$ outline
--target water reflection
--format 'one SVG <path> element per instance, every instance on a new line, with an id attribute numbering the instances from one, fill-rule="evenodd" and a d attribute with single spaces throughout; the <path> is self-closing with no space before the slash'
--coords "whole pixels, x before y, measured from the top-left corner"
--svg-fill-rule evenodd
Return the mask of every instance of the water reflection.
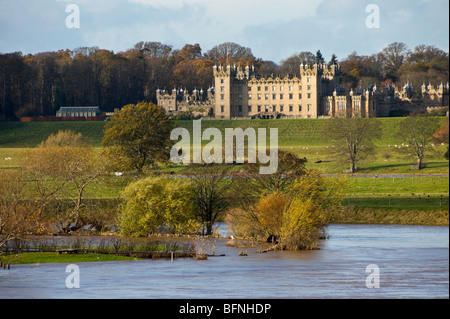
<path id="1" fill-rule="evenodd" d="M 216 255 L 225 253 L 225 257 L 214 257 L 204 261 L 189 259 L 177 259 L 172 263 L 167 260 L 149 260 L 122 262 L 80 263 L 81 289 L 69 289 L 65 288 L 65 264 L 49 264 L 14 266 L 10 271 L 0 270 L 0 298 L 449 298 L 449 227 L 357 225 L 331 225 L 329 229 L 330 239 L 322 242 L 322 249 L 312 251 L 255 253 L 250 249 L 225 247 L 226 239 L 215 239 Z M 365 283 L 368 274 L 365 270 L 368 264 L 377 264 L 380 269 L 380 289 L 367 289 Z M 248 250 L 248 257 L 239 256 L 238 251 Z"/>

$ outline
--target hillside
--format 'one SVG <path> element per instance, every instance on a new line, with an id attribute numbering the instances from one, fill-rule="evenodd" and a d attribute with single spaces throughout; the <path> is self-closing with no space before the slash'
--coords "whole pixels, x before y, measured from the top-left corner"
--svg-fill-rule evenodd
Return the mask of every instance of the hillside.
<path id="1" fill-rule="evenodd" d="M 234 128 L 239 127 L 244 128 L 278 128 L 279 142 L 279 149 L 292 152 L 308 159 L 307 167 L 317 169 L 324 173 L 342 173 L 347 167 L 331 159 L 331 151 L 329 139 L 321 134 L 322 129 L 327 119 L 291 119 L 289 120 L 208 120 L 202 121 L 202 131 L 212 127 L 220 129 L 224 138 L 225 128 Z M 71 130 L 75 132 L 80 132 L 85 136 L 90 139 L 94 147 L 101 147 L 101 144 L 105 122 L 32 122 L 28 123 L 14 122 L 0 122 L 0 159 L 13 156 L 21 149 L 36 147 L 39 143 L 47 138 L 50 134 L 55 133 L 59 130 Z M 382 124 L 383 134 L 381 139 L 377 141 L 377 151 L 376 155 L 360 163 L 360 173 L 383 174 L 412 174 L 420 172 L 410 170 L 410 165 L 414 163 L 414 158 L 408 157 L 398 152 L 393 145 L 401 145 L 402 141 L 396 137 L 397 129 L 401 118 L 379 118 Z M 429 166 L 419 174 L 448 174 L 449 170 L 448 162 L 443 157 L 446 147 L 438 145 L 430 149 L 425 161 Z M 174 121 L 176 127 L 182 127 L 188 129 L 192 136 L 192 121 Z M 16 166 L 15 161 L 3 162 L 2 167 Z M 210 141 L 203 141 L 204 145 Z"/>
<path id="2" fill-rule="evenodd" d="M 93 146 L 101 146 L 105 122 L 31 122 L 27 123 L 17 122 L 0 122 L 0 148 L 23 148 L 34 147 L 47 138 L 50 134 L 58 132 L 58 130 L 71 130 L 75 132 L 80 132 L 92 141 Z M 213 127 L 217 128 L 224 132 L 225 128 L 232 128 L 239 127 L 246 128 L 251 127 L 256 128 L 278 128 L 279 140 L 280 147 L 299 146 L 324 146 L 329 144 L 327 138 L 321 135 L 321 130 L 327 119 L 289 119 L 287 120 L 212 120 L 202 121 L 202 129 Z M 383 126 L 383 136 L 381 140 L 377 141 L 378 145 L 383 146 L 401 144 L 401 141 L 395 136 L 400 118 L 379 118 Z M 176 126 L 186 128 L 192 133 L 192 121 L 174 121 Z"/>

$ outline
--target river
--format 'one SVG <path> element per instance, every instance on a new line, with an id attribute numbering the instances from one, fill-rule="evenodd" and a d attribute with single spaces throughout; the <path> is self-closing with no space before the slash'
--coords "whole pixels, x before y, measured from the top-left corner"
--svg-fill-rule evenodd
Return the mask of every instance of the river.
<path id="1" fill-rule="evenodd" d="M 168 298 L 172 299 L 191 298 L 211 299 L 220 298 L 265 298 L 334 298 L 449 298 L 449 228 L 432 226 L 366 225 L 330 225 L 328 231 L 330 239 L 321 241 L 321 250 L 288 252 L 281 251 L 258 254 L 247 248 L 248 256 L 239 256 L 239 252 L 246 249 L 225 247 L 226 239 L 214 239 L 217 255 L 226 254 L 222 257 L 211 257 L 204 262 L 192 259 L 158 260 L 142 260 L 118 262 L 79 263 L 80 289 L 70 289 L 66 287 L 66 264 L 13 265 L 10 270 L 0 269 L 0 298 L 28 299 L 79 298 L 89 299 L 112 298 Z M 368 289 L 365 279 L 377 273 L 366 272 L 367 265 L 377 265 L 379 272 L 379 288 Z"/>

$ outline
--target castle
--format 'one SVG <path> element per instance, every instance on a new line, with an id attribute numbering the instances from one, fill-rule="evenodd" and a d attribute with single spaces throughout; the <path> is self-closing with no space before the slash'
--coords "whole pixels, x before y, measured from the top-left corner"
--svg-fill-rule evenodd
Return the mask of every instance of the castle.
<path id="1" fill-rule="evenodd" d="M 381 91 L 375 86 L 364 89 L 360 88 L 347 93 L 342 86 L 342 82 L 340 66 L 323 64 L 306 65 L 300 64 L 300 77 L 287 75 L 283 77 L 256 77 L 253 66 L 214 66 L 213 70 L 215 86 L 208 88 L 207 92 L 194 90 L 191 94 L 184 89 L 173 89 L 170 93 L 165 90 L 157 90 L 157 104 L 169 114 L 177 114 L 181 112 L 190 112 L 203 118 L 218 119 L 250 119 L 259 118 L 263 119 L 286 118 L 373 117 L 389 116 L 401 113 L 411 113 L 429 108 L 449 107 L 449 84 L 436 87 L 423 85 L 419 96 L 409 82 L 403 87 L 385 86 Z"/>

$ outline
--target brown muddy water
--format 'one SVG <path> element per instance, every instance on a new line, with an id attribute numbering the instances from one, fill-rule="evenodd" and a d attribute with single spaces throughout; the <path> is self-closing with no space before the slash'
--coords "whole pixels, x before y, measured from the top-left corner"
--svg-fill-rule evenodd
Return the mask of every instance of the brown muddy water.
<path id="1" fill-rule="evenodd" d="M 70 273 L 66 271 L 67 264 L 13 265 L 10 270 L 0 270 L 0 299 L 67 298 L 99 299 L 108 298 L 193 299 L 237 298 L 293 298 L 297 299 L 310 298 L 449 298 L 449 227 L 381 225 L 330 225 L 328 231 L 330 239 L 321 241 L 321 250 L 292 252 L 278 251 L 259 254 L 250 249 L 226 247 L 227 239 L 214 239 L 210 247 L 214 247 L 216 255 L 226 254 L 220 257 L 211 257 L 204 261 L 187 258 L 168 260 L 141 260 L 121 262 L 96 262 L 79 263 L 79 288 L 68 288 L 65 283 Z M 247 256 L 240 256 L 240 252 L 247 250 Z M 373 264 L 378 268 L 378 274 L 374 272 Z M 366 271 L 368 265 L 373 267 Z"/>

